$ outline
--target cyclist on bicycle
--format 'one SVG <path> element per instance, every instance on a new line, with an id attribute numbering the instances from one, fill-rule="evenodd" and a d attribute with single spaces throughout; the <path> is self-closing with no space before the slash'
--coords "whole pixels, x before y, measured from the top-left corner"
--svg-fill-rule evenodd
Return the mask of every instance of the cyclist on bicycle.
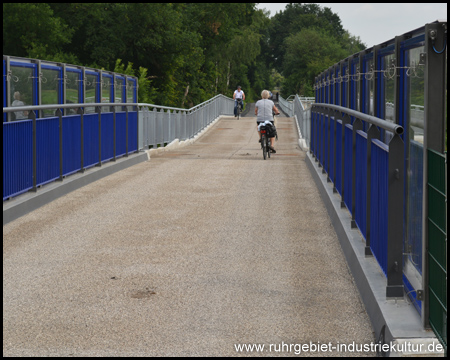
<path id="1" fill-rule="evenodd" d="M 245 95 L 243 91 L 241 90 L 241 86 L 239 86 L 238 85 L 237 90 L 234 91 L 233 98 L 235 101 L 234 114 L 236 118 L 237 116 L 237 109 L 239 99 L 241 102 L 242 100 L 242 110 L 243 108 L 243 102 L 245 99 Z"/>
<path id="2" fill-rule="evenodd" d="M 269 121 L 274 125 L 273 113 L 278 116 L 279 111 L 274 104 L 272 100 L 269 99 L 271 93 L 267 90 L 263 90 L 261 94 L 262 99 L 257 101 L 255 105 L 255 114 L 257 117 L 257 128 L 259 136 L 259 140 L 261 143 L 261 134 L 259 130 L 258 131 L 258 126 L 262 123 Z M 272 152 L 275 153 L 274 144 L 274 137 L 270 138 L 271 144 L 269 147 Z"/>

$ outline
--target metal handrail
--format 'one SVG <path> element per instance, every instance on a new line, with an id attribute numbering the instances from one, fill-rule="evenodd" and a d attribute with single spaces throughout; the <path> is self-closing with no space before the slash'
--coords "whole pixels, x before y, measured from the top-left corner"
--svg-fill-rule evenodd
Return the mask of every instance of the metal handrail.
<path id="1" fill-rule="evenodd" d="M 204 102 L 189 109 L 172 107 L 158 105 L 146 103 L 94 103 L 62 104 L 40 105 L 31 105 L 11 107 L 3 107 L 3 112 L 31 111 L 38 110 L 46 110 L 58 108 L 75 108 L 105 106 L 144 106 L 161 109 L 168 110 L 182 111 L 187 112 L 192 112 L 201 107 L 211 102 L 215 99 L 219 97 L 226 97 L 220 93 L 214 97 Z"/>
<path id="2" fill-rule="evenodd" d="M 322 168 L 322 173 L 328 173 L 327 180 L 334 183 L 334 191 L 336 191 L 337 173 L 335 169 L 340 166 L 341 202 L 341 207 L 347 206 L 351 215 L 351 228 L 357 228 L 356 194 L 363 192 L 361 196 L 366 198 L 365 210 L 358 210 L 358 216 L 361 216 L 360 220 L 366 224 L 366 228 L 361 232 L 365 239 L 366 246 L 365 251 L 366 257 L 374 254 L 371 247 L 372 242 L 370 229 L 372 205 L 371 201 L 372 183 L 372 145 L 386 145 L 387 159 L 384 164 L 385 168 L 380 173 L 387 178 L 387 207 L 386 211 L 389 221 L 385 224 L 386 241 L 383 245 L 388 250 L 382 255 L 384 265 L 380 264 L 387 278 L 386 298 L 399 297 L 403 295 L 402 272 L 402 227 L 395 224 L 401 224 L 403 218 L 404 168 L 404 143 L 401 137 L 405 129 L 401 126 L 376 117 L 337 105 L 321 103 L 314 103 L 311 108 L 312 115 L 315 119 L 311 121 L 311 131 L 314 143 L 310 150 Z M 357 134 L 361 131 L 365 133 L 367 150 L 364 159 L 357 163 Z M 393 136 L 387 145 L 380 141 L 380 133 L 378 127 L 391 132 Z M 366 162 L 365 189 L 364 182 L 357 182 L 357 169 L 362 169 L 362 162 Z M 333 117 L 335 122 L 342 120 L 341 132 L 333 131 L 327 127 Z M 352 125 L 350 139 L 345 134 L 345 127 L 351 123 L 350 117 L 356 118 Z M 347 184 L 351 184 L 350 196 L 345 193 Z M 371 125 L 368 129 L 364 130 L 363 121 Z M 340 151 L 337 147 L 337 138 L 341 138 Z M 346 175 L 346 164 L 351 169 L 351 173 Z M 341 155 L 340 163 L 337 162 L 337 155 L 338 151 Z M 346 150 L 347 138 L 352 146 Z"/>
<path id="3" fill-rule="evenodd" d="M 382 128 L 398 135 L 402 135 L 405 129 L 401 126 L 380 118 L 353 110 L 348 108 L 336 105 L 323 103 L 313 103 L 311 107 L 317 107 L 326 108 L 341 112 L 346 114 L 357 118 L 361 120 Z"/>
<path id="4" fill-rule="evenodd" d="M 182 108 L 170 107 L 152 104 L 146 103 L 137 103 L 137 106 L 141 107 L 142 106 L 150 107 L 159 109 L 168 110 L 172 110 L 188 112 L 192 112 L 201 107 L 211 102 L 217 98 L 219 97 L 223 97 L 227 98 L 227 97 L 221 94 L 219 94 L 214 97 L 208 100 L 189 109 Z"/>
<path id="5" fill-rule="evenodd" d="M 3 107 L 3 112 L 11 112 L 26 111 L 45 110 L 61 108 L 78 108 L 104 106 L 138 106 L 138 103 L 80 103 L 76 104 L 70 103 L 72 104 L 62 104 L 40 105 L 29 105 L 25 106 L 7 107 Z"/>

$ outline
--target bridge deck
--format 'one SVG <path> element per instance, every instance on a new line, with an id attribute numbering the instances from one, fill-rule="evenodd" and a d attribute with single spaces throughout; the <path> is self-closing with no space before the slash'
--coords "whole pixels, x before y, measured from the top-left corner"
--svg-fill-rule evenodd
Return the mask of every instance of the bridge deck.
<path id="1" fill-rule="evenodd" d="M 224 117 L 192 145 L 159 154 L 144 162 L 106 177 L 60 198 L 8 224 L 3 227 L 3 352 L 5 356 L 91 355 L 110 356 L 169 356 L 173 355 L 228 356 L 238 355 L 234 345 L 248 343 L 266 344 L 265 352 L 241 353 L 247 355 L 294 355 L 294 351 L 275 352 L 280 344 L 322 343 L 360 344 L 374 341 L 370 322 L 348 269 L 336 235 L 298 145 L 294 120 L 290 118 L 278 118 L 277 154 L 264 162 L 257 138 L 255 118 Z M 269 344 L 277 345 L 270 353 Z M 346 355 L 374 355 L 368 353 Z"/>

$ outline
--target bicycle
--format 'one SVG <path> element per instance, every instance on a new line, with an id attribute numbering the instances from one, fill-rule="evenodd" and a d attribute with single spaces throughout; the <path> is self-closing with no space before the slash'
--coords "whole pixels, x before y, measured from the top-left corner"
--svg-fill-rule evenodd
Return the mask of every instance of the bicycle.
<path id="1" fill-rule="evenodd" d="M 263 157 L 265 161 L 268 156 L 270 158 L 270 153 L 276 153 L 276 151 L 271 149 L 271 138 L 276 138 L 278 141 L 278 136 L 277 131 L 275 125 L 275 112 L 272 113 L 273 119 L 271 122 L 267 121 L 264 123 L 260 123 L 258 127 L 258 131 L 260 132 L 261 136 L 260 143 L 261 141 L 261 147 L 263 151 Z"/>
<path id="2" fill-rule="evenodd" d="M 237 118 L 239 121 L 240 115 L 240 114 L 242 111 L 243 104 L 242 99 L 236 99 L 237 103 L 237 111 L 236 109 L 237 114 Z"/>
<path id="3" fill-rule="evenodd" d="M 270 159 L 270 154 L 269 143 L 270 141 L 268 137 L 266 126 L 262 126 L 260 127 L 261 139 L 261 147 L 263 151 L 263 157 L 265 161 L 266 159 L 267 155 Z"/>
<path id="4" fill-rule="evenodd" d="M 274 154 L 275 150 L 271 150 L 271 143 L 270 138 L 275 137 L 277 137 L 276 133 L 276 129 L 274 133 L 273 130 L 275 129 L 269 129 L 268 127 L 269 125 L 265 125 L 261 124 L 259 129 L 261 134 L 261 147 L 263 151 L 263 157 L 265 161 L 268 156 L 270 158 L 272 151 Z M 270 126 L 274 127 L 274 125 L 270 125 Z"/>

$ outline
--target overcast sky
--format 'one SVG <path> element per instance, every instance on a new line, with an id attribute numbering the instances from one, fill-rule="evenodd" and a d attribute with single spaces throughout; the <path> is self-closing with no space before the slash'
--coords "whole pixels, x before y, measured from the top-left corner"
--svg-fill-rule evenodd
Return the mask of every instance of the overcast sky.
<path id="1" fill-rule="evenodd" d="M 335 13 L 339 15 L 343 28 L 349 31 L 352 35 L 357 36 L 369 47 L 380 44 L 397 36 L 416 29 L 436 20 L 447 19 L 447 3 L 342 3 L 317 3 L 322 7 L 328 7 Z M 276 15 L 276 13 L 285 9 L 286 3 L 259 3 L 256 8 L 264 8 L 270 11 L 270 16 Z"/>

